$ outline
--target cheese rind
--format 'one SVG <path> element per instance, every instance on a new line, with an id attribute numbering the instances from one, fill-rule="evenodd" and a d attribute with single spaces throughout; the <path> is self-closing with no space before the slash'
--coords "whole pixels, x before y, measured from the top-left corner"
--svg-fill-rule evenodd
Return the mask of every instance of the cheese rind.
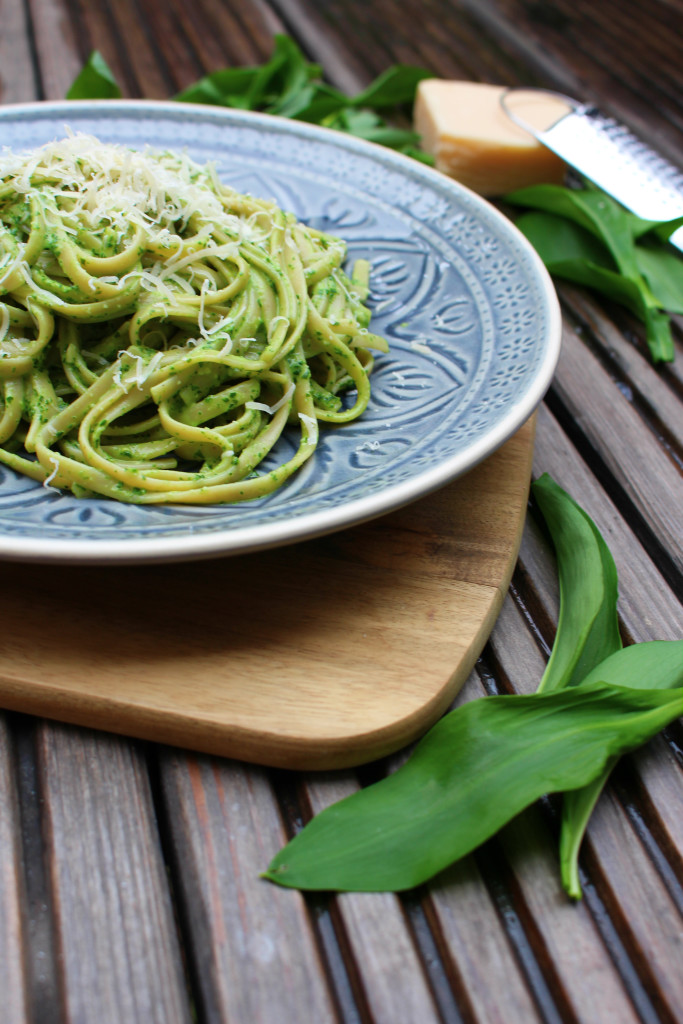
<path id="1" fill-rule="evenodd" d="M 419 83 L 414 111 L 415 130 L 421 135 L 423 149 L 434 156 L 437 168 L 483 196 L 494 196 L 542 182 L 562 183 L 566 169 L 563 161 L 507 116 L 500 102 L 505 87 L 479 83 L 426 79 Z M 538 129 L 547 128 L 570 110 L 568 102 L 547 93 L 526 90 L 511 95 L 509 104 L 517 116 Z"/>

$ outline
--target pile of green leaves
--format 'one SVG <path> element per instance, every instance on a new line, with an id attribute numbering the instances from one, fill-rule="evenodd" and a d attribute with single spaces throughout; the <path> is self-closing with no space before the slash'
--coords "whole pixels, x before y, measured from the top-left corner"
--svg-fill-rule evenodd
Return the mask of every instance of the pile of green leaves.
<path id="1" fill-rule="evenodd" d="M 589 816 L 612 767 L 620 755 L 637 747 L 683 713 L 683 640 L 640 643 L 622 649 L 617 620 L 617 573 L 611 553 L 591 518 L 546 474 L 532 488 L 555 545 L 558 563 L 561 609 L 552 654 L 536 694 L 486 697 L 467 703 L 443 717 L 418 744 L 409 760 L 391 775 L 326 809 L 309 823 L 272 861 L 263 877 L 282 885 L 303 889 L 374 891 L 396 891 L 418 886 L 483 843 L 522 810 L 547 793 L 564 793 L 560 849 L 562 883 L 571 898 L 581 897 L 577 855 Z"/>
<path id="2" fill-rule="evenodd" d="M 576 189 L 549 184 L 530 187 L 505 196 L 506 203 L 531 209 L 519 217 L 516 223 L 540 255 L 551 274 L 583 285 L 626 307 L 644 323 L 651 356 L 655 362 L 674 360 L 674 350 L 668 313 L 683 314 L 683 263 L 678 252 L 668 243 L 669 237 L 683 221 L 655 222 L 641 219 L 596 187 L 586 182 L 585 187 Z"/>
<path id="3" fill-rule="evenodd" d="M 324 126 L 351 134 L 388 147 L 430 164 L 434 159 L 419 149 L 419 137 L 414 131 L 388 126 L 378 112 L 412 104 L 418 82 L 431 75 L 426 70 L 406 65 L 396 65 L 388 69 L 362 92 L 352 97 L 323 82 L 321 66 L 307 61 L 295 41 L 284 35 L 275 35 L 273 55 L 261 66 L 224 68 L 201 79 L 176 96 L 174 100 L 264 112 Z M 120 97 L 122 92 L 100 53 L 94 52 L 68 92 L 67 99 L 108 99 Z"/>

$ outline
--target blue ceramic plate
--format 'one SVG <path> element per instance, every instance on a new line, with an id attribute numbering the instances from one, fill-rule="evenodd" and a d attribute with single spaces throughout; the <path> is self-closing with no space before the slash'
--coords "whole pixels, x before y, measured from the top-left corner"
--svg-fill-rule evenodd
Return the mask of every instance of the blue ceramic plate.
<path id="1" fill-rule="evenodd" d="M 135 147 L 186 149 L 198 162 L 215 161 L 220 177 L 229 185 L 275 201 L 298 218 L 347 240 L 350 260 L 363 256 L 371 261 L 373 330 L 389 339 L 390 353 L 377 358 L 370 407 L 362 419 L 339 428 L 322 429 L 319 450 L 294 478 L 271 496 L 242 504 L 206 507 L 137 507 L 97 498 L 83 500 L 61 495 L 0 466 L 0 557 L 39 561 L 88 562 L 178 560 L 249 551 L 297 541 L 359 523 L 410 502 L 464 473 L 506 441 L 534 410 L 549 385 L 559 354 L 560 320 L 556 297 L 547 273 L 529 244 L 495 208 L 453 181 L 408 158 L 336 132 L 278 118 L 216 108 L 171 103 L 111 101 L 0 107 L 0 143 L 20 151 L 65 136 L 66 128 Z"/>

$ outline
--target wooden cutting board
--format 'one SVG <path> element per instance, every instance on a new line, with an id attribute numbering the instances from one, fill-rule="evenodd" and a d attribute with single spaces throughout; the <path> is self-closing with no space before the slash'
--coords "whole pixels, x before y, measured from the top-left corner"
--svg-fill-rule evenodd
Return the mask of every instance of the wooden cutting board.
<path id="1" fill-rule="evenodd" d="M 192 563 L 101 568 L 3 564 L 0 602 L 3 642 L 0 657 L 0 707 L 250 761 L 291 768 L 330 768 L 362 763 L 396 750 L 418 736 L 445 710 L 469 673 L 488 636 L 504 599 L 517 555 L 526 510 L 533 446 L 533 422 L 529 422 L 500 450 L 460 480 L 403 509 L 367 524 L 313 541 L 266 552 Z"/>

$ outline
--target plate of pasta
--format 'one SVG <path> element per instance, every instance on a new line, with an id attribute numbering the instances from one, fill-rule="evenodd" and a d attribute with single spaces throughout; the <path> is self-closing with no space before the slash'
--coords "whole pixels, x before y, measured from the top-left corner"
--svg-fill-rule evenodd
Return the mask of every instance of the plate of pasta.
<path id="1" fill-rule="evenodd" d="M 332 532 L 389 512 L 455 479 L 500 447 L 532 413 L 550 383 L 559 353 L 560 317 L 553 286 L 531 246 L 488 202 L 420 163 L 340 133 L 264 115 L 174 103 L 108 100 L 1 107 L 0 202 L 0 557 L 19 560 L 108 563 L 201 558 L 273 547 Z"/>

